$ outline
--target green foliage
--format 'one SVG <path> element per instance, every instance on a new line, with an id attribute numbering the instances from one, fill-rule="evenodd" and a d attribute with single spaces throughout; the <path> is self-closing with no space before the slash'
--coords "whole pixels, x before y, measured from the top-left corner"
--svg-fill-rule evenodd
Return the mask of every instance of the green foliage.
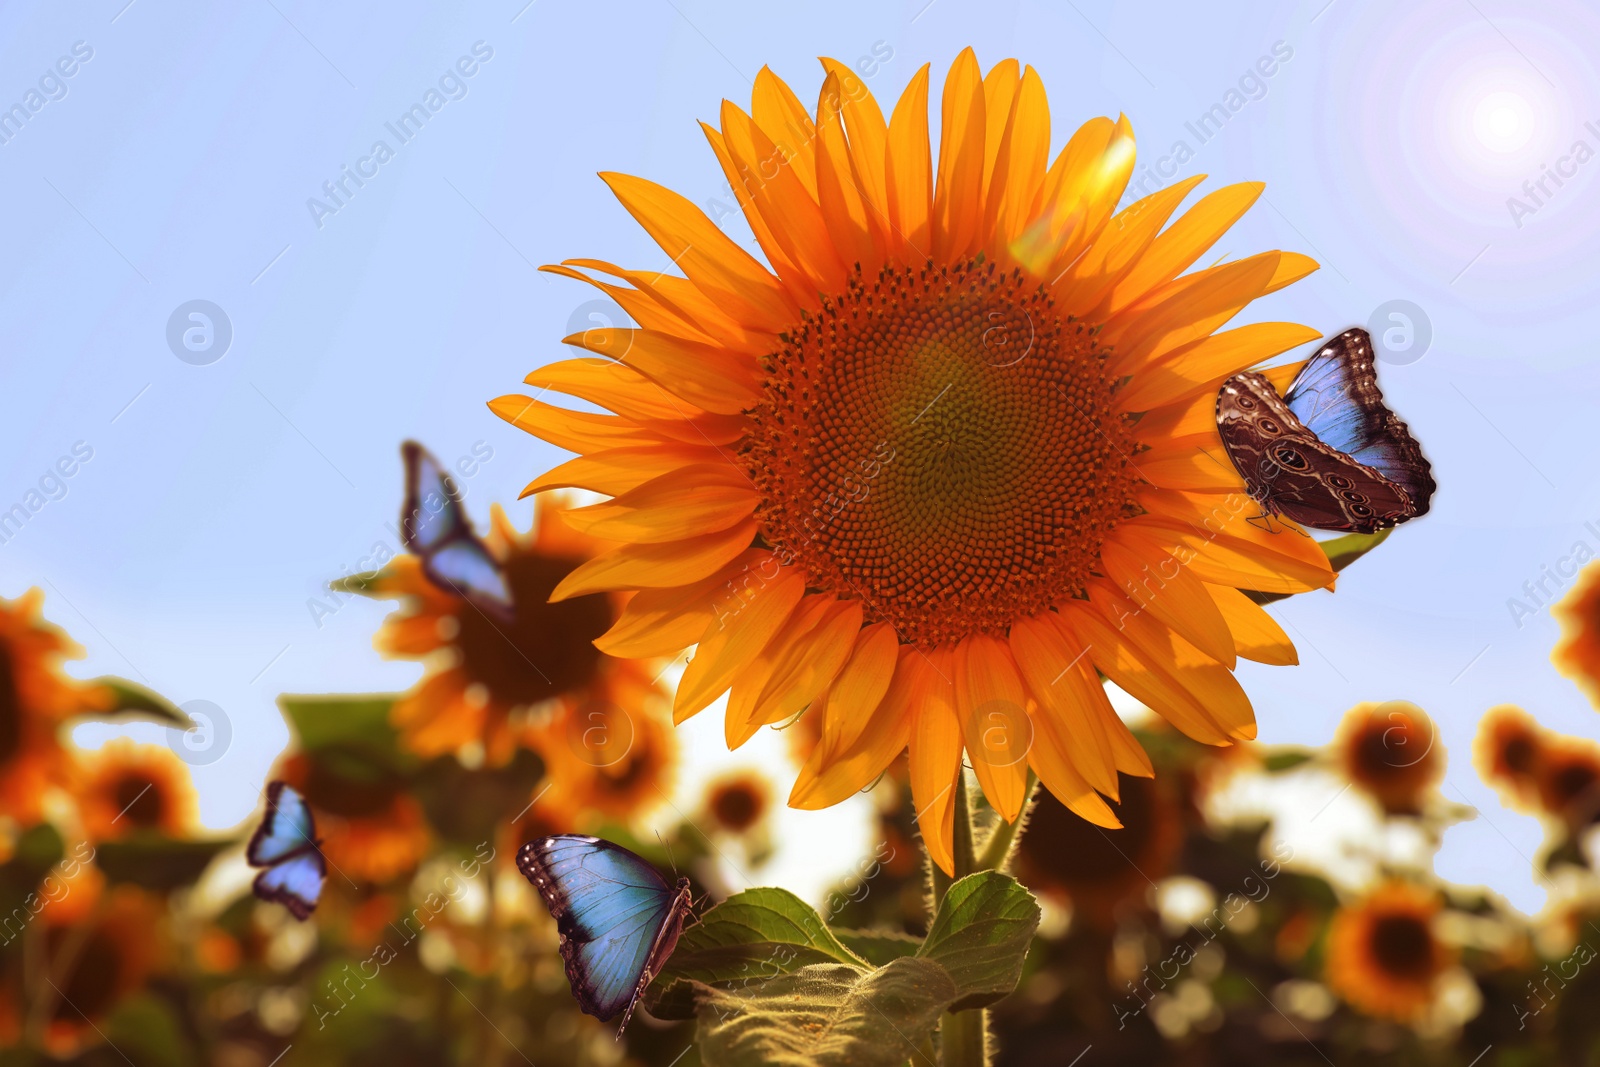
<path id="1" fill-rule="evenodd" d="M 666 971 L 651 990 L 650 1012 L 662 1018 L 697 1018 L 701 1058 L 708 1067 L 741 1067 L 759 1064 L 898 1065 L 926 1044 L 944 1012 L 987 1006 L 1007 995 L 1017 983 L 1040 913 L 1030 893 L 1007 875 L 985 870 L 952 884 L 924 942 L 896 933 L 830 930 L 813 909 L 785 890 L 766 888 L 744 891 L 707 912 L 700 923 L 686 932 Z"/>
<path id="2" fill-rule="evenodd" d="M 105 712 L 95 713 L 94 718 L 98 720 L 116 719 L 151 720 L 185 730 L 193 728 L 195 724 L 191 718 L 169 700 L 150 690 L 129 680 L 114 676 L 103 676 L 89 683 L 110 690 L 114 697 L 112 708 Z"/>
<path id="3" fill-rule="evenodd" d="M 278 703 L 304 750 L 312 753 L 343 743 L 358 743 L 363 748 L 384 753 L 396 766 L 406 761 L 398 745 L 398 736 L 389 721 L 390 710 L 396 698 L 392 695 L 335 696 L 307 696 L 286 694 L 279 697 Z"/>
<path id="4" fill-rule="evenodd" d="M 153 833 L 140 833 L 120 841 L 103 842 L 96 847 L 95 862 L 111 881 L 129 883 L 153 890 L 172 890 L 193 884 L 219 852 L 235 844 L 234 840 L 177 840 Z"/>

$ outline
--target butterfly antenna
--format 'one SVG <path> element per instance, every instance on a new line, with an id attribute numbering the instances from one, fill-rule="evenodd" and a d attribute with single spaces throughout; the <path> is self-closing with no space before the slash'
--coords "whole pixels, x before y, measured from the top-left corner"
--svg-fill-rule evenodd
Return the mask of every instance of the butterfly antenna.
<path id="1" fill-rule="evenodd" d="M 667 843 L 658 830 L 655 832 L 658 839 L 658 843 L 662 844 L 664 850 L 668 853 L 669 863 L 672 867 L 675 878 L 678 874 L 670 844 Z"/>

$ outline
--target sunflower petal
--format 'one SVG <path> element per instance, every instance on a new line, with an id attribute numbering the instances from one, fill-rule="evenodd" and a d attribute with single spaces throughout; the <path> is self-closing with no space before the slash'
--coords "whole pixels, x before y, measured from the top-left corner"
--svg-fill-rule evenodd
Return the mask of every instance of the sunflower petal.
<path id="1" fill-rule="evenodd" d="M 625 328 L 594 328 L 563 338 L 563 343 L 579 347 L 626 366 L 650 379 L 658 390 L 666 390 L 701 409 L 725 415 L 738 414 L 753 406 L 761 395 L 754 365 L 732 356 L 725 348 L 654 331 Z"/>
<path id="2" fill-rule="evenodd" d="M 1148 541 L 1131 545 L 1119 539 L 1120 529 L 1113 532 L 1102 546 L 1102 561 L 1107 578 L 1122 589 L 1130 599 L 1220 663 L 1231 669 L 1237 665 L 1237 655 L 1231 633 L 1221 612 L 1209 595 L 1205 584 L 1187 570 L 1169 553 L 1153 548 Z"/>
<path id="3" fill-rule="evenodd" d="M 957 644 L 954 657 L 954 689 L 957 711 L 967 752 L 985 795 L 998 813 L 1009 822 L 1016 820 L 1026 798 L 1026 756 L 1033 739 L 1031 721 L 1026 710 L 1028 696 L 1022 678 L 1005 644 L 995 637 L 978 633 Z"/>
<path id="4" fill-rule="evenodd" d="M 915 723 L 909 739 L 909 774 L 916 817 L 930 858 L 949 875 L 954 873 L 953 839 L 956 781 L 962 770 L 963 741 L 950 678 L 954 670 L 950 649 L 937 649 L 927 653 L 912 653 L 925 658 L 926 667 L 908 678 L 908 704 L 915 709 Z"/>
<path id="5" fill-rule="evenodd" d="M 1052 621 L 1035 616 L 1018 619 L 1012 624 L 1008 639 L 1012 654 L 1039 708 L 1034 717 L 1035 723 L 1045 718 L 1054 723 L 1066 753 L 1080 775 L 1096 789 L 1114 797 L 1117 792 L 1114 753 L 1100 717 L 1088 706 L 1095 697 L 1080 688 L 1078 668 L 1086 661 L 1087 648 L 1070 648 L 1064 630 Z M 1097 686 L 1099 700 L 1106 701 L 1104 691 Z"/>
<path id="6" fill-rule="evenodd" d="M 1258 662 L 1274 665 L 1294 665 L 1299 663 L 1297 651 L 1285 632 L 1265 609 L 1237 590 L 1228 586 L 1207 585 L 1207 589 L 1232 631 L 1239 656 Z"/>
<path id="7" fill-rule="evenodd" d="M 904 684 L 905 676 L 897 670 L 897 661 L 903 667 L 910 652 L 903 653 L 891 628 L 883 622 L 864 628 L 855 640 L 850 659 L 832 684 L 817 696 L 806 713 L 823 716 L 822 736 L 796 780 L 788 804 L 810 811 L 837 804 L 871 783 L 908 744 L 913 718 L 908 701 L 888 701 L 892 678 Z"/>
<path id="8" fill-rule="evenodd" d="M 969 46 L 956 57 L 944 85 L 937 185 L 934 194 L 932 244 L 934 257 L 941 262 L 964 258 L 974 247 L 983 213 L 983 192 L 985 157 L 985 91 L 976 56 Z"/>
<path id="9" fill-rule="evenodd" d="M 1168 283 L 1191 265 L 1242 217 L 1264 190 L 1264 183 L 1248 182 L 1228 186 L 1207 195 L 1186 212 L 1151 244 L 1136 266 L 1117 283 L 1106 306 L 1107 313 L 1113 314 L 1139 299 L 1158 286 Z"/>
<path id="10" fill-rule="evenodd" d="M 885 177 L 889 221 L 893 237 L 913 262 L 923 260 L 930 252 L 930 217 L 932 201 L 931 153 L 928 126 L 928 91 L 929 67 L 925 64 L 915 75 L 893 110 L 887 136 Z"/>
<path id="11" fill-rule="evenodd" d="M 604 539 L 653 543 L 684 540 L 703 533 L 723 530 L 742 522 L 754 512 L 758 499 L 743 472 L 725 463 L 682 467 L 662 475 L 610 501 L 575 509 L 567 515 L 568 523 L 580 531 Z"/>
<path id="12" fill-rule="evenodd" d="M 692 583 L 719 572 L 751 546 L 759 528 L 753 520 L 747 520 L 725 530 L 702 535 L 687 540 L 659 543 L 625 544 L 587 560 L 567 574 L 549 595 L 552 602 L 599 591 L 653 588 Z"/>
<path id="13" fill-rule="evenodd" d="M 1268 322 L 1247 325 L 1206 337 L 1176 350 L 1159 362 L 1143 367 L 1119 393 L 1118 400 L 1125 410 L 1146 411 L 1200 391 L 1213 400 L 1223 381 L 1230 376 L 1296 347 L 1319 339 L 1321 333 L 1306 326 L 1284 322 Z"/>
<path id="14" fill-rule="evenodd" d="M 771 581 L 780 569 L 771 551 L 750 549 L 720 572 L 698 582 L 687 585 L 641 590 L 626 603 L 612 627 L 593 643 L 602 652 L 620 658 L 647 658 L 676 654 L 697 642 L 715 620 L 736 614 L 743 603 L 743 591 L 758 582 Z"/>
<path id="15" fill-rule="evenodd" d="M 707 706 L 728 689 L 740 671 L 760 654 L 804 596 L 805 578 L 793 568 L 781 568 L 777 577 L 742 596 L 736 611 L 723 614 L 714 620 L 700 640 L 697 648 L 681 679 L 674 702 L 674 722 L 680 723 Z"/>

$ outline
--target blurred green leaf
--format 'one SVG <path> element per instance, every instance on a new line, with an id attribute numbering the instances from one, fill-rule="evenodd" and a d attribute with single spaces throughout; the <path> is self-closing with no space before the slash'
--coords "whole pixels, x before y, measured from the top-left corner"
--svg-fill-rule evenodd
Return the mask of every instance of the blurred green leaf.
<path id="1" fill-rule="evenodd" d="M 150 994 L 141 994 L 125 1001 L 115 1009 L 105 1027 L 108 1043 L 125 1058 L 144 1067 L 186 1067 L 197 1062 L 194 1049 L 174 1011 L 167 1003 Z"/>
<path id="2" fill-rule="evenodd" d="M 1015 988 L 1040 917 L 1040 908 L 1030 892 L 1009 876 L 996 871 L 982 871 L 959 880 L 949 887 L 918 956 L 938 963 L 947 971 L 960 995 L 950 1009 L 958 1011 L 986 1006 L 1003 998 Z"/>
<path id="3" fill-rule="evenodd" d="M 898 931 L 848 930 L 835 929 L 834 933 L 841 943 L 858 956 L 875 966 L 885 966 L 895 959 L 916 954 L 922 943 L 920 939 Z"/>
<path id="4" fill-rule="evenodd" d="M 350 575 L 333 581 L 327 585 L 331 591 L 364 595 L 372 595 L 371 590 L 374 584 L 381 578 L 387 576 L 385 568 L 377 570 Z"/>
<path id="5" fill-rule="evenodd" d="M 662 975 L 650 989 L 649 1012 L 661 1018 L 681 1019 L 694 1017 L 695 988 L 705 986 L 751 986 L 810 965 L 837 963 L 864 970 L 870 965 L 843 944 L 810 906 L 783 888 L 756 888 L 736 894 L 704 913 L 700 922 L 685 932 Z"/>
<path id="6" fill-rule="evenodd" d="M 807 1067 L 897 1067 L 918 1054 L 913 1042 L 929 1033 L 958 991 L 945 968 L 930 960 L 904 956 L 881 969 L 869 971 L 843 964 L 814 964 L 750 988 L 706 990 L 698 1011 L 698 1043 L 705 1067 L 756 1067 L 760 1065 Z"/>
<path id="7" fill-rule="evenodd" d="M 1277 773 L 1289 770 L 1301 766 L 1314 758 L 1314 753 L 1306 750 L 1282 750 L 1272 752 L 1263 759 L 1263 766 L 1268 772 Z"/>
<path id="8" fill-rule="evenodd" d="M 356 742 L 398 754 L 398 736 L 388 719 L 397 695 L 297 695 L 283 694 L 278 699 L 279 705 L 297 737 L 302 748 L 309 752 L 347 742 Z"/>
<path id="9" fill-rule="evenodd" d="M 111 881 L 130 883 L 152 890 L 166 891 L 193 884 L 218 853 L 236 843 L 231 840 L 203 841 L 182 841 L 151 834 L 140 834 L 125 840 L 99 843 L 96 852 L 96 863 Z"/>
<path id="10" fill-rule="evenodd" d="M 1319 542 L 1319 546 L 1327 557 L 1334 572 L 1340 572 L 1382 543 L 1394 531 L 1392 527 L 1369 534 L 1348 534 Z M 1267 593 L 1251 590 L 1240 590 L 1258 604 L 1265 604 L 1284 599 L 1293 594 Z"/>
<path id="11" fill-rule="evenodd" d="M 422 806 L 429 822 L 443 839 L 472 847 L 494 840 L 498 824 L 527 806 L 544 774 L 543 764 L 537 754 L 525 749 L 517 751 L 512 760 L 504 767 L 467 769 L 453 755 L 429 761 L 415 777 L 410 790 Z"/>
<path id="12" fill-rule="evenodd" d="M 153 720 L 184 730 L 192 729 L 196 724 L 190 717 L 170 701 L 145 687 L 123 678 L 112 676 L 105 676 L 93 680 L 90 684 L 104 687 L 113 693 L 113 703 L 111 709 L 88 716 L 97 720 L 122 719 Z"/>

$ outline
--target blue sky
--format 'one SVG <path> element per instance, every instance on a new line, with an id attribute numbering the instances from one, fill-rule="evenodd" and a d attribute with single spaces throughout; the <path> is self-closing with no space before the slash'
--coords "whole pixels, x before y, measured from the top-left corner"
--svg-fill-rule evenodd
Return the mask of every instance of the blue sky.
<path id="1" fill-rule="evenodd" d="M 64 5 L 12 1 L 0 8 L 0 107 L 39 102 L 0 144 L 6 235 L 0 254 L 1 511 L 34 498 L 43 504 L 0 548 L 0 596 L 43 585 L 49 614 L 91 649 L 81 673 L 122 673 L 181 701 L 212 700 L 234 734 L 225 756 L 196 770 L 208 823 L 224 826 L 246 816 L 287 733 L 272 701 L 279 692 L 404 688 L 418 668 L 379 660 L 369 642 L 386 606 L 352 601 L 321 617 L 307 605 L 328 581 L 389 550 L 401 489 L 398 442 L 416 436 L 445 459 L 492 450 L 465 488 L 480 524 L 496 499 L 524 523 L 532 508 L 515 493 L 558 454 L 490 415 L 484 403 L 562 352 L 557 340 L 592 311 L 588 289 L 534 268 L 575 255 L 658 269 L 668 264 L 594 176 L 601 169 L 643 174 L 706 206 L 728 201 L 721 173 L 694 122 L 714 119 L 723 96 L 744 102 L 763 63 L 813 97 L 823 54 L 856 64 L 878 96 L 893 98 L 925 61 L 938 79 L 967 44 L 985 66 L 1011 55 L 1037 67 L 1051 96 L 1057 146 L 1084 118 L 1127 113 L 1136 131 L 1146 190 L 1187 174 L 1267 182 L 1267 194 L 1217 251 L 1235 257 L 1275 246 L 1311 254 L 1324 269 L 1250 313 L 1338 331 L 1401 299 L 1422 310 L 1432 341 L 1420 358 L 1382 366 L 1384 392 L 1424 442 L 1440 485 L 1433 509 L 1341 579 L 1338 593 L 1303 596 L 1277 609 L 1303 650 L 1300 668 L 1245 668 L 1265 740 L 1324 743 L 1344 710 L 1362 700 L 1412 699 L 1437 717 L 1451 759 L 1445 794 L 1482 812 L 1448 836 L 1438 869 L 1455 880 L 1489 883 L 1529 909 L 1543 898 L 1527 863 L 1540 838 L 1535 820 L 1504 810 L 1470 767 L 1470 739 L 1485 708 L 1513 701 L 1560 731 L 1596 737 L 1595 709 L 1547 661 L 1559 629 L 1523 584 L 1570 585 L 1558 571 L 1579 543 L 1600 554 L 1600 484 L 1592 461 L 1600 166 L 1600 17 L 1577 2 L 1358 2 L 1205 5 L 996 3 L 959 0 L 773 6 L 669 0 L 630 3 L 312 4 L 297 0 L 190 6 L 146 0 Z M 179 358 L 167 337 L 175 311 L 201 299 L 223 310 L 232 336 L 221 358 Z M 439 105 L 421 128 L 388 129 L 433 92 Z"/>

